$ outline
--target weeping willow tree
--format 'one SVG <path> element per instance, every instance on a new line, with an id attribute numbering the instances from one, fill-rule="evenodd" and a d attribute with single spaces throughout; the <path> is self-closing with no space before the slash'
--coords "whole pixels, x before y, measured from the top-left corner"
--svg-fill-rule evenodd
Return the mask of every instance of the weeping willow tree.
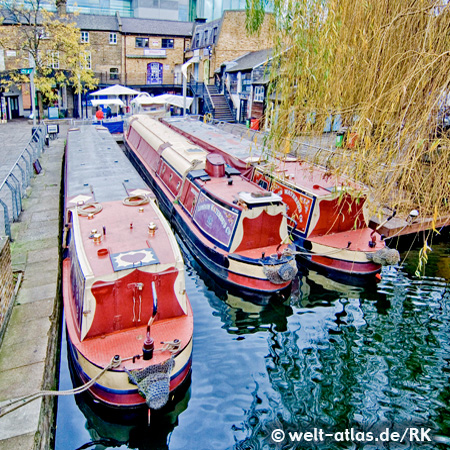
<path id="1" fill-rule="evenodd" d="M 445 0 L 283 0 L 274 0 L 273 43 L 275 56 L 271 63 L 268 96 L 274 98 L 276 112 L 272 124 L 268 148 L 283 151 L 289 150 L 287 143 L 307 133 L 323 133 L 325 121 L 332 115 L 340 115 L 344 125 L 357 135 L 356 147 L 342 151 L 333 160 L 333 169 L 338 174 L 347 176 L 368 186 L 373 205 L 389 206 L 405 213 L 414 208 L 419 210 L 422 216 L 444 217 L 450 213 L 450 133 L 446 134 L 446 119 L 450 117 L 450 8 Z M 249 0 L 247 21 L 248 31 L 257 31 L 264 14 L 264 0 Z"/>

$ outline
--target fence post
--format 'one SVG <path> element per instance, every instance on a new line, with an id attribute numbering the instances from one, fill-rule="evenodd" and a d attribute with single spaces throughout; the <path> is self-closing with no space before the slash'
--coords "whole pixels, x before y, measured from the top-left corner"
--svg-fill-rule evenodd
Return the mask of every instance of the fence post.
<path id="1" fill-rule="evenodd" d="M 7 185 L 11 192 L 13 201 L 12 200 L 13 208 L 13 220 L 16 220 L 19 216 L 22 209 L 20 194 L 20 183 L 15 176 L 11 173 L 9 175 L 13 180 L 15 185 L 16 181 L 17 182 L 19 186 L 18 190 L 16 190 L 16 186 L 13 186 L 8 180 L 5 180 L 6 185 Z"/>
<path id="2" fill-rule="evenodd" d="M 8 208 L 6 204 L 0 198 L 0 204 L 3 208 L 4 213 L 5 231 L 6 235 L 9 237 L 11 242 L 12 242 L 11 229 L 10 225 L 10 221 L 8 212 Z"/>

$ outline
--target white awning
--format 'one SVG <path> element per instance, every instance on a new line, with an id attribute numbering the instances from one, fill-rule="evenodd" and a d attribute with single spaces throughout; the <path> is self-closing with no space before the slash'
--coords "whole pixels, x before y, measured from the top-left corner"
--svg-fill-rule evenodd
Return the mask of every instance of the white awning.
<path id="1" fill-rule="evenodd" d="M 92 106 L 107 105 L 115 105 L 119 106 L 124 107 L 125 105 L 122 100 L 121 100 L 117 98 L 112 98 L 108 99 L 95 99 L 91 100 Z"/>
<path id="2" fill-rule="evenodd" d="M 129 88 L 128 87 L 116 84 L 117 85 L 110 86 L 106 88 L 99 90 L 89 94 L 91 96 L 117 96 L 115 97 L 122 95 L 137 95 L 141 92 L 133 89 Z"/>
<path id="3" fill-rule="evenodd" d="M 146 93 L 138 96 L 131 101 L 132 104 L 145 105 L 171 105 L 183 108 L 184 105 L 183 96 L 177 95 L 165 94 L 157 96 L 152 97 Z M 188 108 L 191 106 L 193 99 L 192 97 L 186 97 L 186 107 Z"/>
<path id="4" fill-rule="evenodd" d="M 187 70 L 190 64 L 198 63 L 200 61 L 200 57 L 198 56 L 194 56 L 185 63 L 182 65 L 181 70 L 185 78 L 187 78 Z"/>

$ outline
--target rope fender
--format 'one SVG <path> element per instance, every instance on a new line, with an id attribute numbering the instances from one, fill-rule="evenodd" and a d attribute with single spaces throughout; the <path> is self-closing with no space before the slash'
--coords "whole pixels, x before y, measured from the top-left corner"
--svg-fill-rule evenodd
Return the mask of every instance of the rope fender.
<path id="1" fill-rule="evenodd" d="M 275 284 L 282 284 L 293 280 L 297 274 L 298 270 L 295 260 L 293 260 L 280 265 L 263 265 L 263 270 L 265 275 L 269 281 Z"/>
<path id="2" fill-rule="evenodd" d="M 368 260 L 372 261 L 377 264 L 384 266 L 397 264 L 400 260 L 400 256 L 399 252 L 395 249 L 391 249 L 387 247 L 379 250 L 373 253 L 366 253 Z"/>

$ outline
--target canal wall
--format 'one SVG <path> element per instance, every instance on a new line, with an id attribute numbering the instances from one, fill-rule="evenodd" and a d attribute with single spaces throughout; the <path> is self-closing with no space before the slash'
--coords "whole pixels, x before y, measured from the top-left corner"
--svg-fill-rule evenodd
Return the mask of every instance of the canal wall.
<path id="1" fill-rule="evenodd" d="M 13 301 L 14 289 L 14 282 L 11 261 L 11 255 L 9 242 L 9 238 L 2 238 L 0 241 L 0 345 L 1 345 L 11 311 Z"/>
<path id="2" fill-rule="evenodd" d="M 60 127 L 59 139 L 52 140 L 39 159 L 43 171 L 33 179 L 27 196 L 22 203 L 23 210 L 17 223 L 12 223 L 11 268 L 21 279 L 0 349 L 0 448 L 6 450 L 14 449 L 29 450 L 47 450 L 53 448 L 56 397 L 39 396 L 31 401 L 25 400 L 19 403 L 12 403 L 17 400 L 47 390 L 57 390 L 57 375 L 61 326 L 62 302 L 60 296 L 61 275 L 60 270 L 60 235 L 62 228 L 62 173 L 65 138 L 68 125 Z M 17 133 L 17 124 L 11 127 L 11 133 Z M 4 134 L 8 132 L 8 124 L 2 127 Z M 24 133 L 27 127 L 24 123 Z"/>

